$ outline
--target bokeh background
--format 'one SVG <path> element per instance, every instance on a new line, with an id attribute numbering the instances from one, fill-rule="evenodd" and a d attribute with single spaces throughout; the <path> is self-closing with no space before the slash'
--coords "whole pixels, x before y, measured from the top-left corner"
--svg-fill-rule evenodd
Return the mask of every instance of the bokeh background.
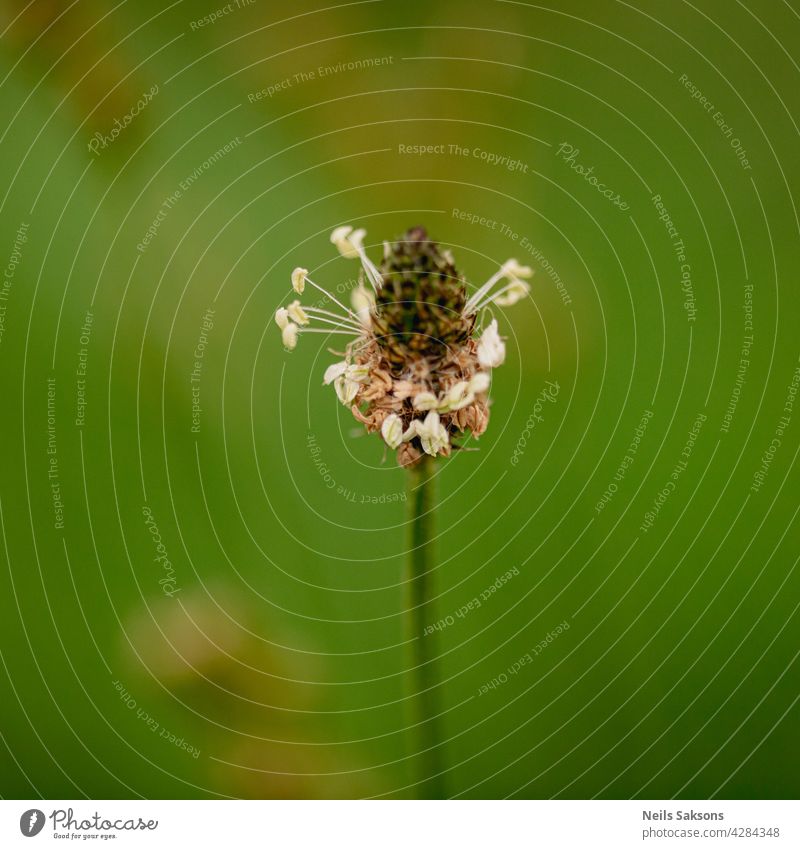
<path id="1" fill-rule="evenodd" d="M 798 449 L 798 147 L 800 14 L 796 2 L 398 2 L 310 3 L 3 0 L 0 23 L 0 209 L 2 421 L 0 599 L 0 790 L 5 797 L 409 797 L 418 793 L 409 641 L 436 639 L 446 792 L 457 797 L 796 797 L 798 790 Z M 327 240 L 342 222 L 365 226 L 374 259 L 383 240 L 424 223 L 476 287 L 511 255 L 535 268 L 531 298 L 497 316 L 508 341 L 507 363 L 494 374 L 491 426 L 479 444 L 438 466 L 437 562 L 427 620 L 445 623 L 428 638 L 405 629 L 406 477 L 320 383 L 337 339 L 310 335 L 285 354 L 271 316 L 290 296 L 289 272 L 300 264 L 345 297 L 357 271 Z M 555 401 L 536 405 L 548 380 L 559 385 Z M 155 526 L 170 563 L 156 561 Z M 486 599 L 465 616 L 456 613 L 482 592 Z"/>

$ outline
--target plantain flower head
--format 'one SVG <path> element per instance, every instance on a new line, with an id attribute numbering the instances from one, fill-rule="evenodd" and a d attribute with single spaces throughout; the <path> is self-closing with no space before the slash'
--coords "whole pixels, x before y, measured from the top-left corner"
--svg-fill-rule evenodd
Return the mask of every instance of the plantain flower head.
<path id="1" fill-rule="evenodd" d="M 351 296 L 352 310 L 311 279 L 308 269 L 297 267 L 292 273 L 292 289 L 300 295 L 308 284 L 323 293 L 336 310 L 302 305 L 297 299 L 274 314 L 286 349 L 294 349 L 300 334 L 311 333 L 348 336 L 342 360 L 327 367 L 322 382 L 333 387 L 339 400 L 370 433 L 379 433 L 387 447 L 397 453 L 398 462 L 406 467 L 418 463 L 425 456 L 449 456 L 467 436 L 480 437 L 488 426 L 491 371 L 504 363 L 506 351 L 496 318 L 486 322 L 481 318 L 489 305 L 509 306 L 529 296 L 532 269 L 510 258 L 488 281 L 468 296 L 467 283 L 455 266 L 453 256 L 430 239 L 423 227 L 412 228 L 395 242 L 384 242 L 383 259 L 377 267 L 367 255 L 365 244 L 366 231 L 344 224 L 333 231 L 330 239 L 343 258 L 360 260 L 360 283 Z"/>

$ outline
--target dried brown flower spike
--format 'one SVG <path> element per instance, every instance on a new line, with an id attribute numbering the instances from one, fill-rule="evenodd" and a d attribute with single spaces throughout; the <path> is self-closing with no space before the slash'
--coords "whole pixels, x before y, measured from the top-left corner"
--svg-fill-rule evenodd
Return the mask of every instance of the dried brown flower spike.
<path id="1" fill-rule="evenodd" d="M 309 278 L 307 269 L 297 268 L 292 275 L 293 290 L 302 295 L 306 282 L 321 291 L 344 312 L 340 313 L 317 308 L 302 308 L 297 300 L 275 314 L 286 347 L 293 350 L 300 332 L 340 333 L 354 337 L 346 346 L 345 359 L 327 368 L 323 383 L 333 385 L 340 400 L 370 432 L 380 432 L 385 443 L 396 451 L 399 464 L 412 467 L 424 454 L 448 456 L 459 445 L 453 441 L 469 433 L 478 438 L 488 427 L 490 371 L 504 362 L 505 347 L 493 318 L 476 341 L 477 314 L 491 303 L 507 306 L 528 295 L 532 270 L 511 258 L 479 289 L 468 297 L 466 281 L 457 272 L 452 255 L 429 239 L 424 228 L 416 226 L 394 243 L 384 243 L 384 257 L 379 269 L 370 261 L 362 244 L 366 232 L 346 226 L 335 229 L 330 238 L 343 256 L 362 260 L 361 282 L 352 298 L 353 310 L 343 305 Z M 333 326 L 322 328 L 308 327 L 312 321 Z"/>

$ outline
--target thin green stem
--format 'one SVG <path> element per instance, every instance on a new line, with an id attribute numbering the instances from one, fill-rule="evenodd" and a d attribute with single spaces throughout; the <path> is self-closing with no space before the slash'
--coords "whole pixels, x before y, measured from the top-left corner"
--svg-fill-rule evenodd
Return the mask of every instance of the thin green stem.
<path id="1" fill-rule="evenodd" d="M 434 458 L 424 455 L 417 465 L 409 469 L 409 524 L 410 532 L 408 585 L 409 589 L 408 617 L 413 658 L 413 682 L 414 724 L 418 732 L 419 750 L 418 762 L 419 774 L 419 795 L 423 798 L 445 798 L 441 760 L 441 738 L 439 732 L 437 693 L 438 679 L 435 668 L 437 654 L 434 634 L 425 634 L 426 625 L 431 616 L 430 602 L 433 561 L 433 513 L 434 501 L 433 486 Z"/>

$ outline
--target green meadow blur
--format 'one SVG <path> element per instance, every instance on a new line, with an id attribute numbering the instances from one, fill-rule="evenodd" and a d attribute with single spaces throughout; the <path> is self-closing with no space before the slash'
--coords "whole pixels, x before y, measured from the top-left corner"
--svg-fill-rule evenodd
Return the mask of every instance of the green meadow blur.
<path id="1" fill-rule="evenodd" d="M 412 639 L 436 640 L 447 793 L 467 797 L 795 797 L 798 791 L 797 531 L 800 406 L 793 406 L 798 364 L 797 61 L 800 20 L 790 6 L 761 0 L 740 4 L 369 2 L 319 8 L 309 4 L 24 3 L 6 1 L 2 11 L 2 261 L 5 273 L 0 363 L 3 391 L 0 764 L 3 797 L 414 797 L 417 744 L 409 702 Z M 365 227 L 373 259 L 384 241 L 419 223 L 452 252 L 473 287 L 511 255 L 535 268 L 531 299 L 494 313 L 507 340 L 507 362 L 493 374 L 491 426 L 473 449 L 438 463 L 437 559 L 427 637 L 406 631 L 406 476 L 321 383 L 338 337 L 301 336 L 296 352 L 285 353 L 271 316 L 291 298 L 290 271 L 300 264 L 346 300 L 358 270 L 329 244 L 329 231 L 343 222 Z"/>

